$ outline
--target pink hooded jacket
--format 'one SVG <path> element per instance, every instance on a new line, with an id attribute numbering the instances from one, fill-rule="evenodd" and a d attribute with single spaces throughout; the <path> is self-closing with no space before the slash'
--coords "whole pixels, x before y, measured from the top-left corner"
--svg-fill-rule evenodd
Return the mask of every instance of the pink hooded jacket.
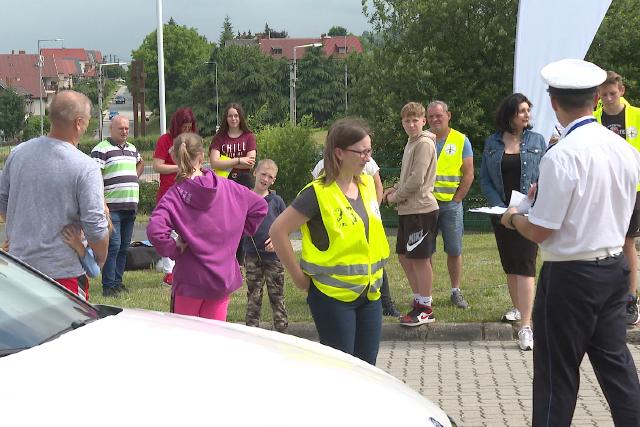
<path id="1" fill-rule="evenodd" d="M 219 299 L 228 295 L 240 287 L 242 283 L 240 270 L 235 254 L 242 235 L 253 235 L 256 231 L 267 213 L 267 204 L 263 198 L 247 188 L 227 179 L 217 177 L 213 172 L 206 170 L 203 176 L 185 180 L 172 186 L 163 197 L 154 210 L 147 227 L 147 236 L 160 255 L 174 259 L 176 263 L 173 272 L 173 290 L 177 295 L 205 299 Z M 187 248 L 182 253 L 170 233 L 173 229 L 187 243 Z"/>

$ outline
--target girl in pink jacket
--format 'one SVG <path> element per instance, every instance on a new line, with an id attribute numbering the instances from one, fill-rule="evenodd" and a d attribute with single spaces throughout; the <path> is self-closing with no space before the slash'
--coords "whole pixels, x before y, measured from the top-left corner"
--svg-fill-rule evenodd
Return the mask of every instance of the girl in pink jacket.
<path id="1" fill-rule="evenodd" d="M 179 168 L 175 183 L 159 202 L 152 214 L 147 229 L 147 235 L 159 254 L 174 259 L 176 263 L 173 273 L 171 312 L 225 321 L 230 294 L 241 286 L 242 278 L 235 253 L 242 235 L 253 235 L 267 213 L 267 204 L 264 199 L 252 191 L 227 179 L 218 177 L 211 170 L 200 170 L 204 159 L 204 149 L 201 137 L 192 133 L 183 133 L 174 140 L 172 156 Z M 174 240 L 171 236 L 172 229 L 177 232 L 178 238 Z"/>

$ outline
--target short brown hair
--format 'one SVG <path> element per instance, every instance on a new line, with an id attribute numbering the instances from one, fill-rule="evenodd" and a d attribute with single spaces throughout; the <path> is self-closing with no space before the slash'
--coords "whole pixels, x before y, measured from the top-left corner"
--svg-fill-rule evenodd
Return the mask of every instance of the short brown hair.
<path id="1" fill-rule="evenodd" d="M 403 119 L 407 117 L 425 117 L 426 112 L 424 107 L 421 103 L 415 102 L 410 102 L 403 106 L 401 113 L 401 118 Z"/>
<path id="2" fill-rule="evenodd" d="M 333 123 L 327 134 L 323 155 L 324 161 L 324 182 L 326 186 L 332 183 L 340 173 L 340 162 L 335 155 L 335 148 L 345 149 L 361 140 L 371 134 L 369 126 L 363 119 L 354 117 L 340 119 Z"/>
<path id="3" fill-rule="evenodd" d="M 622 87 L 624 87 L 623 80 L 622 76 L 621 76 L 617 73 L 613 71 L 608 71 L 606 72 L 607 76 L 606 79 L 600 86 L 616 84 L 620 90 Z"/>

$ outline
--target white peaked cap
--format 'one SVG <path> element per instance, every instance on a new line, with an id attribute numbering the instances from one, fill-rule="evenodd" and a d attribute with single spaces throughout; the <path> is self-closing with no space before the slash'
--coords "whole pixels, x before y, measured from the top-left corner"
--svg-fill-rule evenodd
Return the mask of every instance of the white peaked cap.
<path id="1" fill-rule="evenodd" d="M 551 63 L 542 68 L 541 75 L 544 81 L 552 88 L 571 91 L 577 91 L 588 90 L 597 87 L 605 81 L 607 76 L 606 71 L 594 64 L 583 60 L 575 59 L 562 59 Z"/>

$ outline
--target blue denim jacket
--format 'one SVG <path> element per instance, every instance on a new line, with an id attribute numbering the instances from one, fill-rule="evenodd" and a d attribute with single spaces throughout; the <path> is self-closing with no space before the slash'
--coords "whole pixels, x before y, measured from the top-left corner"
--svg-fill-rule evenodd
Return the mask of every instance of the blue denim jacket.
<path id="1" fill-rule="evenodd" d="M 499 206 L 506 207 L 508 202 L 504 200 L 504 191 L 501 167 L 501 163 L 504 152 L 504 144 L 502 140 L 503 131 L 498 131 L 486 139 L 484 149 L 480 173 L 480 177 L 482 190 L 487 199 L 490 206 Z M 542 135 L 525 129 L 522 139 L 520 150 L 521 167 L 520 192 L 526 195 L 533 183 L 537 182 L 539 174 L 539 163 L 546 149 L 546 144 Z"/>

